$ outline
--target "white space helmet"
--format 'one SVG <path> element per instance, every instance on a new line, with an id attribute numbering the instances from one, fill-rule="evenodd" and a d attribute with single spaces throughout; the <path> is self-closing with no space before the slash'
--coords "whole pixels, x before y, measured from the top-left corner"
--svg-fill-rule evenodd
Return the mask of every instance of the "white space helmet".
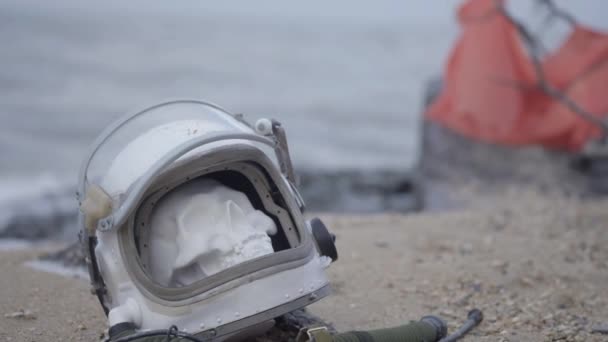
<path id="1" fill-rule="evenodd" d="M 174 325 L 192 334 L 219 340 L 261 327 L 270 326 L 274 318 L 312 303 L 330 293 L 325 269 L 337 255 L 331 236 L 320 221 L 305 222 L 302 213 L 304 205 L 296 189 L 284 130 L 277 121 L 259 119 L 254 128 L 243 119 L 207 102 L 191 100 L 177 100 L 159 104 L 125 117 L 109 127 L 97 139 L 81 170 L 78 195 L 80 207 L 81 242 L 86 255 L 93 289 L 108 316 L 110 326 L 128 323 L 141 330 L 169 328 Z"/>

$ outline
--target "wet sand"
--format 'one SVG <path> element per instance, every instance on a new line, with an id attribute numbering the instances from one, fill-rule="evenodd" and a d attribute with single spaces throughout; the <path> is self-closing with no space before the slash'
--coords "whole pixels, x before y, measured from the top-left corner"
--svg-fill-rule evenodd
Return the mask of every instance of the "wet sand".
<path id="1" fill-rule="evenodd" d="M 399 324 L 426 314 L 438 314 L 449 321 L 451 329 L 463 321 L 469 309 L 477 307 L 483 310 L 486 320 L 464 341 L 605 341 L 608 336 L 589 333 L 593 326 L 600 323 L 608 324 L 608 201 L 581 202 L 581 200 L 515 189 L 508 189 L 491 197 L 477 199 L 471 207 L 438 213 L 423 213 L 406 216 L 398 215 L 354 216 L 320 215 L 336 234 L 340 258 L 329 270 L 335 292 L 332 296 L 312 306 L 312 312 L 333 323 L 340 330 L 376 328 Z M 38 250 L 0 251 L 0 341 L 97 341 L 106 328 L 103 314 L 85 280 L 46 273 L 23 265 L 46 251 Z M 5 317 L 20 310 L 26 310 L 26 317 Z"/>
<path id="2" fill-rule="evenodd" d="M 0 267 L 1 271 L 0 282 L 0 341 L 13 341 L 17 342 L 34 341 L 98 341 L 100 336 L 105 331 L 104 315 L 94 297 L 90 294 L 87 280 L 68 277 L 32 269 L 32 268 L 23 264 L 45 251 L 18 250 L 0 252 Z M 19 318 L 6 317 L 24 310 L 27 317 Z"/>

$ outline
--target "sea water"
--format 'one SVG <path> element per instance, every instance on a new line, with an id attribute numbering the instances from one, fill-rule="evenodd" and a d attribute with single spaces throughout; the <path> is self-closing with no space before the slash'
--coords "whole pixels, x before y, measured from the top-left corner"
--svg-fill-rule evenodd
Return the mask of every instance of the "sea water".
<path id="1" fill-rule="evenodd" d="M 94 3 L 72 0 L 44 1 L 22 0 L 0 0 L 0 163 L 0 195 L 18 192 L 36 183 L 35 179 L 56 179 L 58 183 L 74 183 L 79 165 L 94 137 L 109 123 L 126 112 L 167 98 L 190 97 L 206 99 L 251 118 L 274 117 L 283 122 L 287 130 L 296 168 L 311 170 L 377 170 L 408 171 L 419 158 L 419 132 L 422 95 L 426 82 L 439 74 L 458 31 L 454 10 L 459 0 L 306 1 L 300 2 L 274 0 L 217 2 L 186 0 L 176 2 L 135 0 L 126 2 L 116 0 Z M 607 5 L 603 0 L 586 0 L 578 2 L 557 2 L 572 8 L 579 17 L 600 24 Z M 535 16 L 527 1 L 518 0 L 523 15 Z"/>

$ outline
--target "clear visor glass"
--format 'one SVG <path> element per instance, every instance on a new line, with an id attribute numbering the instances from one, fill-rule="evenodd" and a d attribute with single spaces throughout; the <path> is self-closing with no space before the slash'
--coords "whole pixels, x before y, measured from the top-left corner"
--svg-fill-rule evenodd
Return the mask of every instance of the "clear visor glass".
<path id="1" fill-rule="evenodd" d="M 146 220 L 145 229 L 136 224 L 136 229 L 140 229 L 138 243 L 143 266 L 154 281 L 164 287 L 183 287 L 239 264 L 274 252 L 271 239 L 278 231 L 273 219 L 261 211 L 255 209 L 245 194 L 222 184 L 212 179 L 201 178 L 184 184 L 173 190 L 158 201 L 151 214 Z"/>
<path id="2" fill-rule="evenodd" d="M 110 196 L 115 203 L 126 196 L 131 186 L 156 163 L 179 146 L 190 141 L 200 140 L 215 135 L 240 133 L 257 134 L 248 124 L 217 106 L 200 101 L 190 100 L 180 100 L 160 104 L 146 109 L 123 119 L 107 129 L 98 139 L 90 157 L 83 167 L 81 183 L 81 190 L 86 190 L 90 184 L 97 184 Z M 239 142 L 237 139 L 229 141 L 224 140 L 197 147 L 179 158 L 184 159 L 214 147 Z M 247 141 L 247 143 L 255 145 L 276 161 L 272 149 L 261 143 Z"/>

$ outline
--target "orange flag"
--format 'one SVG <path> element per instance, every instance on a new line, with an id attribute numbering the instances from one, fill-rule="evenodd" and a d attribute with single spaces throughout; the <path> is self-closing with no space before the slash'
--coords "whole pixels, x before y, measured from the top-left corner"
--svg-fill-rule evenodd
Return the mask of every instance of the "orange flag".
<path id="1" fill-rule="evenodd" d="M 570 150 L 579 150 L 587 140 L 599 134 L 599 129 L 570 111 L 557 101 L 543 94 L 536 85 L 537 77 L 530 59 L 524 50 L 517 29 L 496 10 L 495 2 L 490 0 L 468 0 L 459 10 L 458 15 L 462 33 L 449 58 L 444 75 L 444 89 L 434 104 L 428 109 L 426 116 L 463 135 L 486 142 L 511 145 L 542 145 L 546 147 Z M 587 111 L 595 113 L 608 113 L 608 95 L 608 79 L 608 35 L 577 27 L 563 45 L 543 61 L 546 78 L 551 85 L 563 91 Z"/>

